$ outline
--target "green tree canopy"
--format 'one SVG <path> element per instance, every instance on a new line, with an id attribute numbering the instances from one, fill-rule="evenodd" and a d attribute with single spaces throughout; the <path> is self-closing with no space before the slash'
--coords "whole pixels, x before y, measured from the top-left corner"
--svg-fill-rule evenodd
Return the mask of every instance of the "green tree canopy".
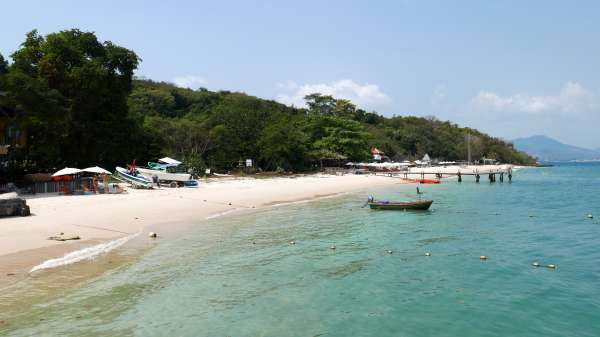
<path id="1" fill-rule="evenodd" d="M 27 34 L 25 42 L 12 55 L 14 62 L 10 65 L 6 83 L 10 98 L 7 102 L 15 109 L 22 110 L 31 140 L 27 155 L 40 164 L 49 159 L 55 165 L 66 163 L 73 165 L 92 163 L 102 163 L 113 164 L 132 156 L 134 148 L 131 143 L 131 136 L 136 133 L 136 126 L 128 118 L 127 98 L 131 90 L 131 81 L 139 60 L 134 52 L 109 42 L 99 42 L 94 33 L 73 29 L 50 34 L 43 38 L 35 30 Z"/>

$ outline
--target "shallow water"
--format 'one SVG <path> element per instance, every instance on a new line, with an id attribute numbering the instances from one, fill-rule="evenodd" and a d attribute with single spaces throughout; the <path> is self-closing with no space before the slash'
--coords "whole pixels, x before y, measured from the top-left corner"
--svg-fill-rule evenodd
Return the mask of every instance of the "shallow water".
<path id="1" fill-rule="evenodd" d="M 596 212 L 600 220 L 600 164 L 580 164 L 518 171 L 514 183 L 476 184 L 467 177 L 463 183 L 451 182 L 423 187 L 427 196 L 435 200 L 431 211 L 422 213 L 373 211 L 361 207 L 365 199 L 364 193 L 219 218 L 188 228 L 181 238 L 158 240 L 156 245 L 134 261 L 53 297 L 8 309 L 0 314 L 0 334 L 11 336 L 124 336 L 532 336 L 597 336 L 600 329 L 600 222 L 585 215 Z M 400 199 L 414 196 L 413 186 L 397 186 L 376 191 L 379 198 Z M 542 264 L 556 264 L 558 269 L 536 268 L 530 264 L 536 261 Z M 62 267 L 49 273 L 68 275 L 72 267 Z M 481 261 L 479 255 L 487 255 L 489 260 Z"/>

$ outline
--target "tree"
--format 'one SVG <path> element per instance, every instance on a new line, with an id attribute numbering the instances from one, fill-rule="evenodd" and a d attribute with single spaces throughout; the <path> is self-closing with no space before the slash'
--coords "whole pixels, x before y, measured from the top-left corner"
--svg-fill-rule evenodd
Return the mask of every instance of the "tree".
<path id="1" fill-rule="evenodd" d="M 8 63 L 4 58 L 2 54 L 0 54 L 0 75 L 6 74 L 8 71 Z"/>
<path id="2" fill-rule="evenodd" d="M 349 119 L 339 117 L 319 116 L 315 116 L 309 119 L 308 127 L 313 137 L 313 152 L 317 157 L 322 156 L 315 159 L 341 159 L 345 158 L 358 161 L 368 159 L 368 141 L 371 136 L 360 123 Z M 324 157 L 325 155 L 330 157 Z"/>
<path id="3" fill-rule="evenodd" d="M 333 115 L 336 107 L 336 100 L 332 96 L 328 95 L 323 95 L 319 93 L 315 93 L 304 96 L 304 98 L 309 108 L 309 111 L 314 114 L 327 115 L 325 116 Z"/>
<path id="4" fill-rule="evenodd" d="M 128 118 L 127 98 L 130 92 L 133 73 L 137 67 L 139 59 L 133 51 L 117 46 L 108 41 L 103 43 L 98 41 L 94 33 L 74 29 L 54 33 L 42 38 L 35 30 L 28 33 L 25 41 L 12 56 L 14 61 L 9 70 L 9 91 L 14 100 L 13 105 L 23 107 L 32 140 L 29 153 L 36 161 L 46 159 L 57 164 L 66 161 L 73 165 L 83 165 L 100 163 L 113 164 L 130 159 L 139 148 L 131 136 L 137 134 L 135 123 Z M 47 147 L 55 147 L 59 153 L 52 152 L 52 157 L 47 154 Z"/>
<path id="5" fill-rule="evenodd" d="M 352 118 L 353 120 L 356 116 L 356 111 L 357 113 L 356 107 L 350 100 L 344 99 L 337 99 L 335 102 L 335 106 L 333 110 L 333 115 L 340 117 Z"/>
<path id="6" fill-rule="evenodd" d="M 269 125 L 263 129 L 258 144 L 260 151 L 259 159 L 263 167 L 267 169 L 277 169 L 281 168 L 286 170 L 299 169 L 303 169 L 307 156 L 307 145 L 309 138 L 301 129 L 301 122 L 297 120 L 293 120 L 289 117 L 284 117 L 274 123 Z"/>

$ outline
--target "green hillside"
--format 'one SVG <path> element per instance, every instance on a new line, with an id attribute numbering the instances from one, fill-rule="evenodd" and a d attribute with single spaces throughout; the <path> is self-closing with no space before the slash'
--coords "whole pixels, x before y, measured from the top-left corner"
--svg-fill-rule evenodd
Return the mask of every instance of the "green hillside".
<path id="1" fill-rule="evenodd" d="M 427 153 L 433 158 L 444 160 L 466 160 L 466 135 L 471 134 L 472 158 L 488 157 L 515 164 L 533 164 L 535 159 L 514 149 L 512 145 L 472 129 L 459 127 L 451 122 L 408 116 L 383 117 L 376 112 L 367 112 L 349 101 L 315 93 L 306 97 L 308 109 L 300 109 L 237 92 L 182 89 L 171 84 L 146 80 L 135 80 L 133 76 L 140 60 L 134 52 L 108 42 L 100 42 L 93 33 L 69 30 L 42 36 L 32 31 L 18 50 L 11 55 L 12 62 L 0 61 L 0 117 L 18 126 L 27 134 L 27 143 L 16 150 L 10 164 L 11 170 L 22 171 L 48 170 L 65 166 L 104 165 L 110 169 L 135 159 L 142 163 L 166 155 L 183 159 L 199 170 L 204 168 L 227 169 L 236 167 L 241 159 L 252 158 L 262 170 L 308 170 L 324 160 L 367 160 L 371 146 L 377 146 L 393 159 L 415 159 Z"/>

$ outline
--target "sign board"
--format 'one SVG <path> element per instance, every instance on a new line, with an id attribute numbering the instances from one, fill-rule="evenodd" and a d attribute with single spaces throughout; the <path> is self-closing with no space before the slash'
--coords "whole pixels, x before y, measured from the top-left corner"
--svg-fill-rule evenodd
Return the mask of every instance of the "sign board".
<path id="1" fill-rule="evenodd" d="M 207 174 L 207 175 L 211 173 L 211 168 L 210 170 L 209 168 L 205 170 L 205 174 Z"/>
<path id="2" fill-rule="evenodd" d="M 252 159 L 246 159 L 246 167 L 252 167 Z"/>

